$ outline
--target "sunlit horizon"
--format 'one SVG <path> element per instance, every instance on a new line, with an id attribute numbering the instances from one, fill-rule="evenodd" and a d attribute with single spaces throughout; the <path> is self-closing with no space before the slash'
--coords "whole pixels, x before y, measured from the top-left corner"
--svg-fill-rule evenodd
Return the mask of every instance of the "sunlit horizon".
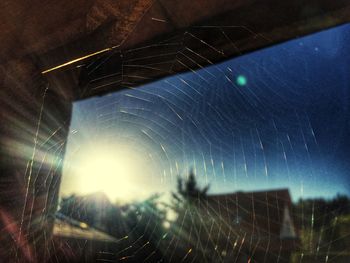
<path id="1" fill-rule="evenodd" d="M 62 195 L 75 194 L 85 195 L 98 192 L 104 192 L 111 201 L 129 202 L 140 198 L 144 198 L 148 196 L 147 180 L 151 177 L 150 165 L 146 161 L 144 156 L 123 145 L 115 143 L 96 142 L 96 145 L 89 142 L 71 155 L 67 155 L 64 170 L 65 176 L 62 183 L 65 189 L 61 189 Z M 146 184 L 144 188 L 140 189 L 137 185 L 140 183 Z"/>

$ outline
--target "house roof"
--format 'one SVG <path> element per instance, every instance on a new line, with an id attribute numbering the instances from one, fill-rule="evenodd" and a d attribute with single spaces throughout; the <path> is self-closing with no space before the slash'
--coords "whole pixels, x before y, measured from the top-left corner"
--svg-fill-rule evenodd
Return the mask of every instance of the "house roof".
<path id="1" fill-rule="evenodd" d="M 299 245 L 299 241 L 291 213 L 292 202 L 288 189 L 277 189 L 273 190 L 250 192 L 239 192 L 223 194 L 210 194 L 206 197 L 197 199 L 186 208 L 185 212 L 182 212 L 178 218 L 178 222 L 185 231 L 191 231 L 192 238 L 188 242 L 204 242 L 207 244 L 208 240 L 211 240 L 210 244 L 213 249 L 224 250 L 226 251 L 228 246 L 232 247 L 234 251 L 245 251 L 242 253 L 264 253 L 267 251 L 277 255 L 282 252 L 289 252 Z M 187 247 L 190 244 L 183 242 L 181 246 Z"/>
<path id="2" fill-rule="evenodd" d="M 95 192 L 97 193 L 92 193 L 84 196 L 80 196 L 76 197 L 78 202 L 82 203 L 83 204 L 92 204 L 96 206 L 102 208 L 100 209 L 108 207 L 112 205 L 110 200 L 105 193 L 101 192 Z"/>
<path id="3" fill-rule="evenodd" d="M 201 202 L 203 207 L 207 212 L 209 217 L 217 218 L 217 220 L 230 225 L 231 229 L 236 235 L 241 236 L 245 235 L 253 239 L 260 240 L 269 240 L 279 242 L 281 241 L 281 231 L 284 223 L 285 209 L 291 209 L 291 198 L 288 189 L 277 189 L 279 190 L 274 190 L 254 192 L 240 192 L 225 194 L 213 195 L 209 195 L 205 201 Z"/>
<path id="4" fill-rule="evenodd" d="M 75 220 L 63 215 L 58 213 L 56 216 L 53 231 L 54 236 L 64 238 L 83 239 L 88 240 L 108 242 L 118 242 L 115 238 L 101 231 L 87 225 L 86 223 Z"/>

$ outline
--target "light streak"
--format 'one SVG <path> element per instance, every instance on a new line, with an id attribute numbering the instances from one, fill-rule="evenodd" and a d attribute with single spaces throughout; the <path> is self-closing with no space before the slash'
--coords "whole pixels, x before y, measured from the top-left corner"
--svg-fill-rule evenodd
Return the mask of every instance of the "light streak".
<path id="1" fill-rule="evenodd" d="M 48 69 L 41 72 L 41 74 L 46 74 L 48 73 L 64 67 L 70 65 L 88 58 L 92 57 L 96 55 L 110 51 L 115 47 L 111 47 L 113 48 L 108 48 L 89 54 L 82 57 L 77 58 L 62 64 L 56 66 Z"/>

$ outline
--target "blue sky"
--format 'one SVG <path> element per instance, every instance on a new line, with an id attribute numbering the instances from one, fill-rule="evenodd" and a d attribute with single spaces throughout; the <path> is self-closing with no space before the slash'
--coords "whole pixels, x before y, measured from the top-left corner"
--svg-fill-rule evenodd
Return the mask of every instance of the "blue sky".
<path id="1" fill-rule="evenodd" d="M 76 190 L 82 175 L 73 175 L 71 167 L 76 166 L 76 157 L 84 151 L 86 145 L 95 146 L 106 143 L 115 147 L 126 146 L 149 164 L 144 174 L 137 175 L 148 181 L 140 180 L 139 188 L 149 192 L 168 192 L 175 189 L 177 175 L 186 175 L 190 169 L 194 169 L 201 185 L 210 184 L 212 193 L 279 188 L 289 188 L 294 200 L 300 197 L 331 197 L 338 193 L 350 194 L 350 109 L 350 47 L 350 24 L 338 27 L 261 50 L 197 71 L 172 76 L 135 89 L 128 89 L 120 92 L 75 103 L 67 149 L 61 193 L 66 194 Z"/>

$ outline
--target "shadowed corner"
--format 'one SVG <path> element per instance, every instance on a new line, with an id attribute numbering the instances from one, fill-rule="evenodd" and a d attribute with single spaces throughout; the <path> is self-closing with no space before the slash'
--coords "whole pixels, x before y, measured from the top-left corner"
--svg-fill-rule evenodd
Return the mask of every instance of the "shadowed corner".
<path id="1" fill-rule="evenodd" d="M 0 221 L 1 221 L 0 225 L 1 233 L 0 231 L 2 237 L 6 237 L 10 236 L 13 238 L 10 240 L 1 240 L 1 244 L 7 244 L 7 246 L 1 246 L 0 253 L 2 256 L 2 258 L 6 258 L 8 254 L 16 255 L 17 261 L 35 262 L 32 250 L 28 241 L 20 229 L 21 225 L 12 218 L 10 214 L 6 213 L 0 206 Z M 16 253 L 8 251 L 13 249 L 13 246 L 17 248 Z"/>

